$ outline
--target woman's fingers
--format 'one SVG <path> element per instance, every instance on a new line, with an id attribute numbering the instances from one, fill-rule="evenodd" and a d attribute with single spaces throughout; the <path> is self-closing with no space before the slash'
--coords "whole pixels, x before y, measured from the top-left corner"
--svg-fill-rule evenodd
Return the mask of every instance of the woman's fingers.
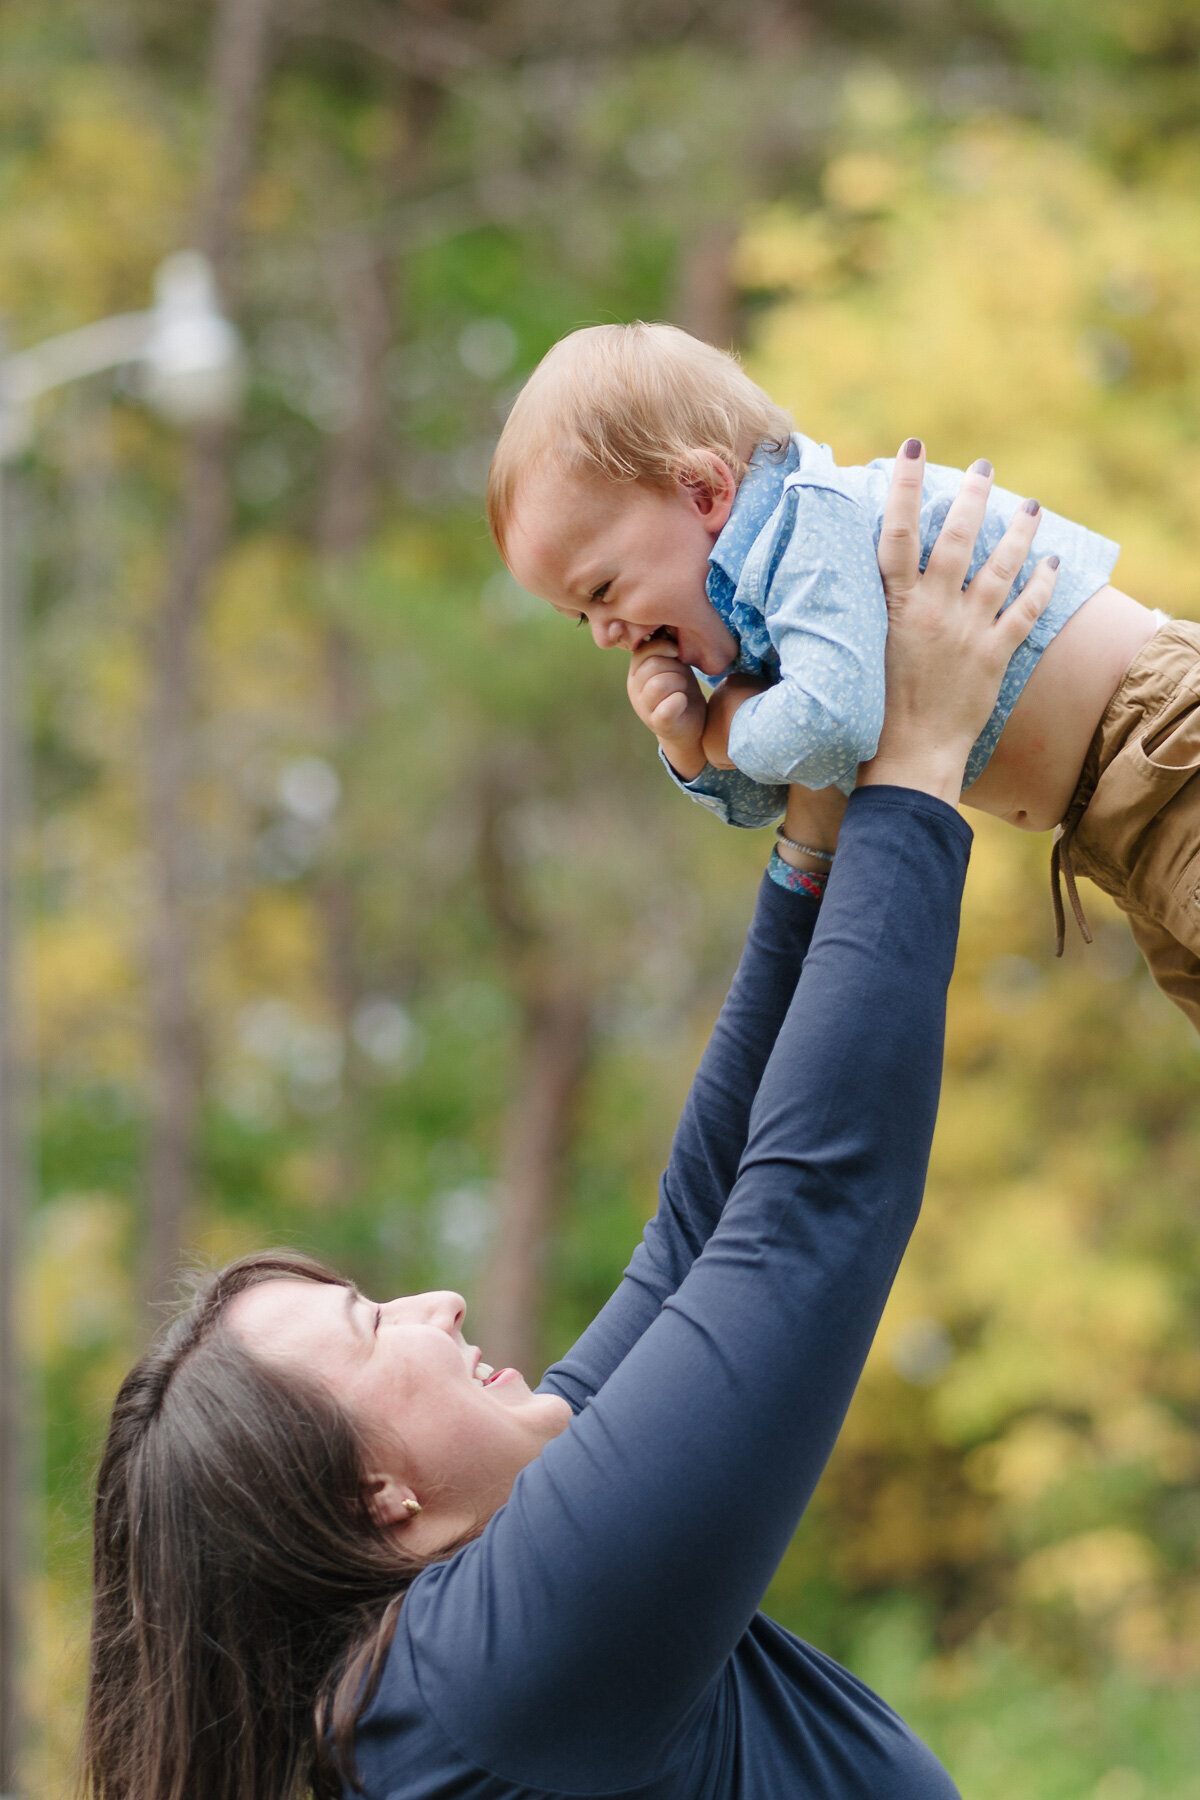
<path id="1" fill-rule="evenodd" d="M 920 576 L 920 517 L 925 466 L 924 446 L 919 439 L 909 438 L 901 447 L 895 461 L 892 479 L 884 509 L 878 549 L 878 560 L 885 587 L 889 594 L 898 595 L 908 590 Z"/>
<path id="2" fill-rule="evenodd" d="M 994 626 L 998 651 L 1003 657 L 1005 664 L 1019 645 L 1025 640 L 1036 621 L 1045 610 L 1052 596 L 1059 571 L 1060 558 L 1052 554 L 1039 563 L 1015 600 L 998 615 Z"/>
<path id="3" fill-rule="evenodd" d="M 966 471 L 958 492 L 950 507 L 927 562 L 926 573 L 951 590 L 964 587 L 991 490 L 993 477 L 992 465 L 981 458 Z"/>
<path id="4" fill-rule="evenodd" d="M 1003 604 L 1027 559 L 1042 516 L 1040 505 L 1035 499 L 1025 501 L 1014 515 L 1002 538 L 973 579 L 967 592 L 991 603 L 997 612 Z"/>

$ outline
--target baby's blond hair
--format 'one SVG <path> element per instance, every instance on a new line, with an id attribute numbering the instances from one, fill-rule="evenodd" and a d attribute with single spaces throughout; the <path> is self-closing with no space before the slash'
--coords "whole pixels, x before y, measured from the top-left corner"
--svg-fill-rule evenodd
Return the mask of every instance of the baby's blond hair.
<path id="1" fill-rule="evenodd" d="M 750 451 L 761 442 L 781 453 L 788 443 L 793 422 L 745 373 L 734 357 L 671 325 L 636 322 L 588 327 L 569 334 L 546 354 L 519 394 L 503 430 L 490 466 L 486 499 L 489 527 L 502 554 L 521 484 L 533 471 L 548 467 L 562 472 L 667 488 L 682 475 L 706 476 L 693 453 L 698 449 L 715 453 L 742 479 Z"/>

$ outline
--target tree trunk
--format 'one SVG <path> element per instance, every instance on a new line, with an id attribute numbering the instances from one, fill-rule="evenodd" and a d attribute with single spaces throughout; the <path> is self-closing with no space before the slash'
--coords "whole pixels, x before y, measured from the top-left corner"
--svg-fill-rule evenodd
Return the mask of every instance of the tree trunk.
<path id="1" fill-rule="evenodd" d="M 731 349 L 738 338 L 737 291 L 733 276 L 733 252 L 736 242 L 736 231 L 728 221 L 716 220 L 708 223 L 683 245 L 677 280 L 677 296 L 674 315 L 681 326 L 695 336 L 722 349 Z"/>
<path id="2" fill-rule="evenodd" d="M 317 532 L 322 583 L 332 595 L 350 575 L 376 524 L 386 421 L 384 364 L 393 336 L 387 263 L 380 250 L 368 240 L 359 240 L 346 260 L 339 298 L 344 340 L 351 362 L 348 420 L 333 442 L 327 467 Z M 315 895 L 323 926 L 329 986 L 344 1042 L 348 1041 L 360 992 L 353 887 L 343 868 L 335 864 L 317 880 Z M 333 615 L 325 623 L 325 672 L 330 737 L 336 750 L 348 739 L 359 717 L 361 704 L 357 649 L 346 627 Z M 348 1193 L 358 1187 L 357 1136 L 349 1109 L 343 1108 L 334 1132 L 339 1190 Z"/>
<path id="3" fill-rule="evenodd" d="M 195 931 L 189 905 L 189 836 L 185 800 L 197 745 L 192 729 L 194 643 L 206 586 L 226 543 L 230 523 L 232 432 L 227 426 L 209 425 L 193 430 L 186 457 L 181 515 L 162 605 L 152 634 L 147 756 L 147 834 L 154 879 L 149 945 L 151 1083 L 145 1161 L 146 1222 L 141 1287 L 147 1303 L 159 1302 L 169 1289 L 193 1192 L 201 1087 L 201 1034 L 193 975 Z M 198 212 L 197 241 L 213 265 L 227 307 L 231 301 L 239 214 L 250 173 L 253 144 L 266 68 L 270 0 L 222 0 L 216 17 L 213 66 L 213 134 L 209 174 Z"/>
<path id="4" fill-rule="evenodd" d="M 194 754 L 192 657 L 197 615 L 206 579 L 226 539 L 229 513 L 228 430 L 210 426 L 195 433 L 186 461 L 183 514 L 167 591 L 154 629 L 146 793 L 148 837 L 154 881 L 147 947 L 150 983 L 150 1109 L 145 1158 L 146 1217 L 143 1250 L 143 1294 L 150 1305 L 165 1298 L 177 1260 L 194 1179 L 194 1149 L 200 1110 L 201 1038 L 193 981 L 194 932 L 188 900 L 190 842 L 185 808 L 189 774 Z"/>
<path id="5" fill-rule="evenodd" d="M 479 1343 L 486 1359 L 496 1367 L 515 1366 L 531 1380 L 539 1374 L 545 1248 L 561 1199 L 562 1173 L 587 1060 L 593 1004 L 581 966 L 567 962 L 533 915 L 514 863 L 505 854 L 504 816 L 515 795 L 500 752 L 483 778 L 477 859 L 482 896 L 498 936 L 510 986 L 521 1012 L 521 1049 L 502 1143 L 494 1246 L 480 1280 L 476 1307 Z"/>
<path id="6" fill-rule="evenodd" d="M 577 990 L 565 985 L 556 992 L 522 996 L 523 1042 L 502 1152 L 496 1239 L 481 1285 L 477 1309 L 479 1342 L 486 1359 L 496 1367 L 515 1366 L 532 1382 L 540 1376 L 540 1340 L 546 1243 L 560 1203 L 563 1160 L 570 1141 L 576 1104 L 585 1071 L 590 1030 L 590 1004 Z"/>

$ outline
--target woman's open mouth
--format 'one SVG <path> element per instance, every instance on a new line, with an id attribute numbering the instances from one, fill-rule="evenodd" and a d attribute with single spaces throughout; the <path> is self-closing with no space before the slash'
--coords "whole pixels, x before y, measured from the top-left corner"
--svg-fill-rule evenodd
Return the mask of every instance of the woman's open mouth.
<path id="1" fill-rule="evenodd" d="M 501 1383 L 519 1373 L 510 1367 L 495 1369 L 480 1360 L 473 1373 L 474 1378 L 482 1387 L 486 1388 Z"/>
<path id="2" fill-rule="evenodd" d="M 473 1378 L 478 1384 L 484 1387 L 489 1387 L 516 1372 L 509 1368 L 495 1369 L 479 1358 L 472 1372 Z"/>

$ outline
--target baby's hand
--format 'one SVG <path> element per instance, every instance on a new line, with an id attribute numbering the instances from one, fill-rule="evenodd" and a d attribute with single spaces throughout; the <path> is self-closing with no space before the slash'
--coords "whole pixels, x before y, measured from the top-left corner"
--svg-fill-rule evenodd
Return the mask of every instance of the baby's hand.
<path id="1" fill-rule="evenodd" d="M 669 762 L 683 781 L 693 781 L 704 769 L 706 758 L 701 744 L 708 714 L 704 698 L 693 671 L 679 660 L 677 647 L 666 638 L 652 641 L 632 652 L 627 680 L 627 692 L 634 711 L 658 739 Z"/>
<path id="2" fill-rule="evenodd" d="M 731 769 L 735 766 L 728 755 L 728 738 L 734 715 L 744 701 L 754 695 L 767 691 L 768 684 L 748 675 L 736 674 L 727 677 L 715 688 L 708 701 L 707 718 L 702 740 L 703 751 L 707 762 L 717 769 Z"/>

